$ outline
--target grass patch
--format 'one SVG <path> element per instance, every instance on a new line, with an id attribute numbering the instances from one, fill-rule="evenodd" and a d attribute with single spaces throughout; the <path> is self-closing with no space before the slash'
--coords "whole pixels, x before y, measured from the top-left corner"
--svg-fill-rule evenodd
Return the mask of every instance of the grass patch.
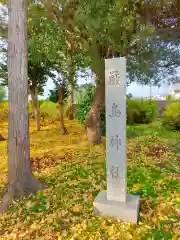
<path id="1" fill-rule="evenodd" d="M 50 101 L 43 101 L 41 105 L 40 104 L 40 108 L 41 112 L 47 113 L 48 115 L 53 116 L 57 116 L 59 113 L 59 108 L 57 103 L 54 103 Z"/>

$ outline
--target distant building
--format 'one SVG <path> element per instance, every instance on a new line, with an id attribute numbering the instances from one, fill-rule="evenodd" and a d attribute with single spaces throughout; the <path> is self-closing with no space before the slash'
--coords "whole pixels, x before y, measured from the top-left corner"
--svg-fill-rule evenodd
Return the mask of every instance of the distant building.
<path id="1" fill-rule="evenodd" d="M 172 98 L 173 99 L 180 99 L 180 81 L 178 82 L 177 82 L 173 84 L 170 85 L 172 86 L 170 86 L 167 94 L 164 94 L 152 96 L 152 99 L 157 100 L 167 100 L 167 98 L 168 96 Z"/>
<path id="2" fill-rule="evenodd" d="M 177 82 L 171 85 L 170 90 L 171 93 L 170 93 L 173 97 L 173 98 L 177 99 L 180 98 L 180 81 Z"/>
<path id="3" fill-rule="evenodd" d="M 157 100 L 166 100 L 168 95 L 169 94 L 163 94 L 159 95 L 156 95 L 152 97 L 152 99 Z"/>

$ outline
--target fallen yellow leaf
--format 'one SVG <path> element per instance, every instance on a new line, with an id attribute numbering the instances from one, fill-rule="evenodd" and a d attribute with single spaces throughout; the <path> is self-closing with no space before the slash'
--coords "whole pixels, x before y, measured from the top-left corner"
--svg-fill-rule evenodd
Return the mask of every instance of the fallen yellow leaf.
<path id="1" fill-rule="evenodd" d="M 134 192 L 136 192 L 140 189 L 141 185 L 142 184 L 134 184 L 132 190 Z"/>

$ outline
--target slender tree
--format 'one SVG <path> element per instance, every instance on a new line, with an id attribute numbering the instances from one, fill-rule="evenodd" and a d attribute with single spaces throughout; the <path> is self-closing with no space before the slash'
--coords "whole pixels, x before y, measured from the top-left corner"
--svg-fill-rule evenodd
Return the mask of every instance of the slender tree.
<path id="1" fill-rule="evenodd" d="M 4 196 L 0 209 L 1 213 L 5 210 L 11 201 L 13 197 L 23 196 L 28 193 L 33 193 L 42 188 L 42 184 L 37 181 L 32 174 L 30 166 L 29 132 L 28 107 L 28 81 L 27 66 L 28 68 L 27 59 L 27 0 L 8 0 L 8 13 L 9 17 L 8 28 L 8 88 L 9 92 L 8 96 L 9 100 L 8 119 L 8 188 L 7 192 Z"/>
<path id="2" fill-rule="evenodd" d="M 6 92 L 3 86 L 0 85 L 0 102 L 2 99 L 3 101 L 6 96 Z"/>
<path id="3" fill-rule="evenodd" d="M 61 135 L 65 135 L 67 134 L 67 130 L 64 123 L 64 109 L 63 98 L 65 91 L 66 93 L 67 87 L 67 79 L 65 74 L 64 73 L 60 73 L 59 77 L 55 80 L 54 81 L 57 91 L 58 97 L 59 112 L 60 122 L 60 131 Z"/>
<path id="4" fill-rule="evenodd" d="M 28 63 L 28 78 L 29 90 L 31 97 L 33 111 L 36 122 L 36 130 L 39 131 L 40 129 L 40 108 L 38 99 L 38 95 L 42 95 L 44 91 L 43 87 L 45 86 L 48 79 L 48 77 L 54 78 L 55 76 L 52 72 L 51 65 L 49 61 L 43 61 L 35 63 L 34 63 L 29 60 Z"/>
<path id="5" fill-rule="evenodd" d="M 33 13 L 29 10 L 28 23 L 28 76 L 29 92 L 31 96 L 32 107 L 34 116 L 36 123 L 36 128 L 38 132 L 40 129 L 40 110 L 38 98 L 38 95 L 42 95 L 44 91 L 44 87 L 48 79 L 48 77 L 53 78 L 55 77 L 52 72 L 56 64 L 54 60 L 50 61 L 43 50 L 43 42 L 47 40 L 44 38 L 45 32 L 41 30 L 41 25 L 44 20 L 39 16 L 36 20 L 32 21 L 32 17 Z M 4 55 L 4 59 L 0 63 L 0 78 L 2 79 L 3 85 L 8 86 L 7 67 L 7 48 L 5 43 L 1 51 Z M 33 3 L 29 3 L 30 10 L 34 7 Z M 4 43 L 8 42 L 7 41 L 7 37 L 4 36 Z M 4 19 L 7 13 L 4 10 Z M 6 25 L 4 20 L 4 30 Z"/>
<path id="6" fill-rule="evenodd" d="M 0 85 L 0 101 L 4 99 L 6 95 L 4 87 Z M 2 135 L 1 133 L 0 135 L 0 141 L 4 141 L 5 139 Z"/>

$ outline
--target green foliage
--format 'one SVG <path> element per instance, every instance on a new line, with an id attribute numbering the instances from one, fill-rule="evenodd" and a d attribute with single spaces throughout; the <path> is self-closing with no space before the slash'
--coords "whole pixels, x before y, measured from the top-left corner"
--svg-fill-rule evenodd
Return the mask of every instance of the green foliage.
<path id="1" fill-rule="evenodd" d="M 59 44 L 63 45 L 67 41 L 71 47 L 72 52 L 80 52 L 91 60 L 89 64 L 99 78 L 100 73 L 101 59 L 108 55 L 111 56 L 118 55 L 125 56 L 127 59 L 128 80 L 131 82 L 136 81 L 147 84 L 150 82 L 153 84 L 160 84 L 164 76 L 174 75 L 176 71 L 176 67 L 179 66 L 180 60 L 180 52 L 178 51 L 176 46 L 168 42 L 164 42 L 164 38 L 161 39 L 162 32 L 162 24 L 167 27 L 166 16 L 160 20 L 156 18 L 156 32 L 160 27 L 161 33 L 157 34 L 154 34 L 154 23 L 150 24 L 149 20 L 151 15 L 153 16 L 152 21 L 157 17 L 157 13 L 159 10 L 159 15 L 163 16 L 165 8 L 169 15 L 169 5 L 165 2 L 154 5 L 153 1 L 122 1 L 116 2 L 100 0 L 98 1 L 79 1 L 72 7 L 70 2 L 67 4 L 59 0 L 52 4 L 52 2 L 45 5 L 46 11 L 54 15 L 56 15 L 54 23 L 57 29 L 59 24 L 61 30 L 63 30 L 65 41 L 64 39 L 63 44 L 59 40 Z M 174 23 L 168 21 L 168 31 L 172 26 L 171 30 L 176 29 Z M 59 37 L 55 33 L 51 40 Z M 57 44 L 57 40 L 53 40 L 53 45 Z M 59 7 L 60 4 L 63 10 L 63 15 Z M 161 5 L 163 5 L 163 14 L 162 12 Z M 146 13 L 150 14 L 148 18 Z M 50 31 L 53 31 L 52 26 Z M 56 29 L 54 32 L 58 32 Z"/>
<path id="2" fill-rule="evenodd" d="M 54 102 L 52 103 L 57 103 L 58 101 L 58 88 L 57 86 L 52 90 L 50 90 L 49 99 L 49 101 Z M 67 86 L 63 86 L 63 89 L 62 94 L 63 94 L 62 98 L 64 103 L 66 103 L 68 95 L 68 91 Z"/>
<path id="3" fill-rule="evenodd" d="M 164 126 L 168 129 L 177 130 L 179 131 L 180 129 L 180 101 L 178 100 L 176 101 L 168 104 L 168 105 L 165 110 L 162 118 L 162 122 Z"/>
<path id="4" fill-rule="evenodd" d="M 139 123 L 143 124 L 144 123 L 146 124 L 151 122 L 156 118 L 157 108 L 156 103 L 148 101 L 149 100 L 138 100 L 128 99 L 127 102 L 127 124 L 132 124 Z M 93 101 L 94 91 L 94 87 L 91 86 L 93 85 L 85 85 L 78 94 L 77 98 L 78 104 L 77 112 L 76 116 L 79 121 L 84 122 L 86 115 L 90 109 L 91 106 Z M 103 136 L 107 135 L 106 134 L 106 129 L 105 106 L 103 106 L 102 109 L 100 117 L 101 117 L 101 131 Z"/>
<path id="5" fill-rule="evenodd" d="M 133 97 L 131 93 L 128 93 L 126 96 L 127 99 L 132 99 L 132 97 Z"/>
<path id="6" fill-rule="evenodd" d="M 142 123 L 146 123 L 146 124 L 151 122 L 155 119 L 157 111 L 157 107 L 155 103 L 151 101 L 151 102 L 148 100 L 133 100 L 129 99 L 128 101 L 127 99 L 127 124 Z"/>
<path id="7" fill-rule="evenodd" d="M 144 123 L 146 124 L 151 122 L 155 119 L 156 115 L 156 104 L 152 102 L 146 101 L 148 100 L 142 100 L 144 101 L 138 100 L 128 99 L 127 102 L 127 124 L 131 124 L 130 125 L 137 123 L 139 124 L 139 123 L 143 124 Z M 104 106 L 101 113 L 101 130 L 104 137 L 106 134 L 105 110 L 105 106 Z M 133 130 L 133 133 L 128 132 L 128 136 L 130 134 L 136 135 L 136 134 Z"/>
<path id="8" fill-rule="evenodd" d="M 168 102 L 171 102 L 173 99 L 172 95 L 169 94 L 166 98 L 167 103 Z"/>
<path id="9" fill-rule="evenodd" d="M 58 91 L 56 87 L 55 89 L 48 91 L 50 92 L 49 97 L 49 101 L 54 102 L 52 103 L 57 103 L 58 101 Z"/>
<path id="10" fill-rule="evenodd" d="M 0 85 L 0 102 L 2 99 L 3 101 L 6 96 L 5 88 L 4 87 Z"/>
<path id="11" fill-rule="evenodd" d="M 84 84 L 86 85 L 82 85 L 77 95 L 77 99 L 78 105 L 76 115 L 78 120 L 82 122 L 84 122 L 86 116 L 90 109 L 93 102 L 95 86 L 91 84 Z"/>
<path id="12" fill-rule="evenodd" d="M 28 63 L 28 80 L 29 86 L 32 91 L 36 89 L 37 88 L 38 95 L 43 95 L 44 91 L 44 89 L 43 89 L 46 84 L 47 81 L 49 77 L 53 79 L 56 76 L 52 73 L 53 67 L 53 66 L 47 59 L 45 55 L 44 58 L 44 59 L 39 62 L 33 63 L 29 58 Z"/>

